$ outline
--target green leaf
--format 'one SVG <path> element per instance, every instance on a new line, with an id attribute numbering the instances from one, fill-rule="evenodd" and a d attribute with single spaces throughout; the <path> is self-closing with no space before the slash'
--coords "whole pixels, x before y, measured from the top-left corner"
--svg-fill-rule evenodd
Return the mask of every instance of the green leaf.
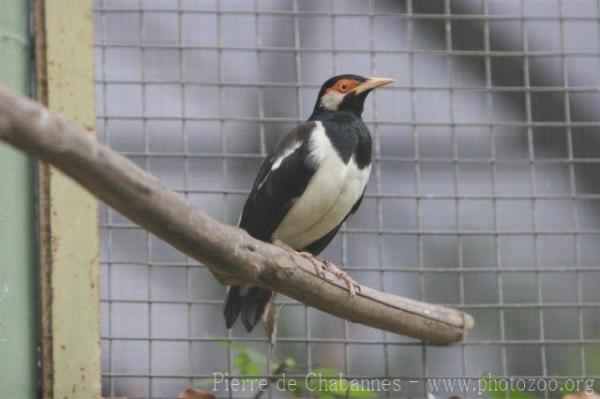
<path id="1" fill-rule="evenodd" d="M 259 365 L 255 364 L 247 352 L 243 351 L 234 356 L 233 363 L 234 368 L 236 368 L 239 374 L 243 376 L 260 376 L 263 370 Z"/>
<path id="2" fill-rule="evenodd" d="M 235 354 L 233 361 L 233 365 L 234 367 L 240 375 L 255 376 L 261 375 L 266 368 L 267 364 L 267 356 L 263 353 L 239 343 L 223 341 L 219 341 L 217 344 L 221 347 L 231 349 Z"/>
<path id="3" fill-rule="evenodd" d="M 364 388 L 360 386 L 356 387 L 351 387 L 349 394 L 349 397 L 353 398 L 366 399 L 372 398 L 376 396 L 376 393 L 370 390 Z"/>
<path id="4" fill-rule="evenodd" d="M 575 385 L 577 384 L 572 384 L 569 388 L 567 385 L 565 381 L 559 381 L 558 384 L 560 392 L 564 394 L 574 393 L 577 392 L 577 388 Z"/>
<path id="5" fill-rule="evenodd" d="M 312 370 L 314 374 L 319 375 L 323 377 L 339 377 L 340 373 L 340 371 L 336 369 L 326 368 L 316 368 Z"/>
<path id="6" fill-rule="evenodd" d="M 251 348 L 245 347 L 244 351 L 253 363 L 257 366 L 263 370 L 266 370 L 267 365 L 268 361 L 268 357 L 263 353 L 257 350 Z"/>
<path id="7" fill-rule="evenodd" d="M 297 387 L 286 386 L 284 390 L 296 397 L 301 397 L 304 392 L 309 392 L 314 396 L 323 399 L 334 399 L 334 397 L 347 397 L 361 399 L 369 399 L 375 396 L 375 393 L 359 385 L 347 383 L 338 369 L 325 368 L 316 368 L 312 372 L 321 377 L 321 381 L 326 381 L 320 385 L 318 379 L 311 379 L 307 384 L 303 381 L 298 381 Z M 240 343 L 224 341 L 220 341 L 216 344 L 223 348 L 229 349 L 235 353 L 233 360 L 233 366 L 239 375 L 244 376 L 259 376 L 266 370 L 268 362 L 268 357 L 262 352 L 246 346 Z M 296 360 L 292 357 L 286 357 L 283 362 L 288 370 L 297 366 Z M 279 363 L 275 361 L 271 361 L 272 370 L 279 368 Z M 205 386 L 206 382 L 201 380 L 198 386 Z M 211 383 L 213 381 L 209 380 L 207 382 Z"/>
<path id="8" fill-rule="evenodd" d="M 347 385 L 344 381 L 344 379 L 338 379 L 336 380 L 340 383 L 335 386 L 336 390 L 331 390 L 332 394 L 339 397 L 344 397 L 348 396 L 352 398 L 359 398 L 366 399 L 374 397 L 375 393 L 369 390 L 364 388 L 359 384 L 353 384 L 349 380 Z"/>

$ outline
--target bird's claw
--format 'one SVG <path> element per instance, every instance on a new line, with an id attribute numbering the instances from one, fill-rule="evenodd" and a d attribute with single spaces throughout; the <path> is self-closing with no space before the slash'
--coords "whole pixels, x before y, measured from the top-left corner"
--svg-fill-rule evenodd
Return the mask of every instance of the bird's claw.
<path id="1" fill-rule="evenodd" d="M 325 280 L 326 276 L 325 272 L 326 268 L 326 264 L 325 262 L 321 262 L 318 258 L 316 258 L 311 254 L 307 252 L 300 252 L 300 255 L 304 257 L 305 259 L 309 260 L 315 269 L 316 274 Z"/>
<path id="2" fill-rule="evenodd" d="M 336 268 L 337 269 L 334 273 L 337 277 L 344 281 L 347 285 L 350 295 L 351 298 L 355 298 L 357 294 L 356 293 L 357 288 L 360 293 L 361 291 L 361 286 L 345 272 L 334 265 L 330 263 L 328 264 Z"/>
<path id="3" fill-rule="evenodd" d="M 330 272 L 340 279 L 344 281 L 347 285 L 351 298 L 356 297 L 356 291 L 361 292 L 361 286 L 347 274 L 347 273 L 340 269 L 331 262 L 327 260 L 323 260 L 315 256 L 308 252 L 298 252 L 301 256 L 310 261 L 314 268 L 317 275 L 323 279 L 326 279 L 326 271 Z M 274 243 L 289 251 L 296 252 L 295 250 L 278 239 Z"/>
<path id="4" fill-rule="evenodd" d="M 344 271 L 336 266 L 331 262 L 327 260 L 322 260 L 322 268 L 324 264 L 324 270 L 332 272 L 335 276 L 344 281 L 347 285 L 351 298 L 356 297 L 356 290 L 358 289 L 359 292 L 361 292 L 361 286 Z M 325 277 L 324 274 L 323 272 L 323 277 Z"/>
<path id="5" fill-rule="evenodd" d="M 309 260 L 315 268 L 317 275 L 326 280 L 326 271 L 332 272 L 335 276 L 344 281 L 347 285 L 351 299 L 356 297 L 356 290 L 361 291 L 360 285 L 347 274 L 347 273 L 340 269 L 331 262 L 327 260 L 323 260 L 307 252 L 301 252 L 300 254 L 305 258 Z"/>

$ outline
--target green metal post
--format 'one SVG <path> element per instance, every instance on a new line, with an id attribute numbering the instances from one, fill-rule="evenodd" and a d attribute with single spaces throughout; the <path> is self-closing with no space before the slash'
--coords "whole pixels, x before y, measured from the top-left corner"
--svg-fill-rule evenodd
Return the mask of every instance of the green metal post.
<path id="1" fill-rule="evenodd" d="M 35 280 L 34 263 L 35 246 L 33 233 L 32 162 L 22 153 L 0 143 L 0 398 L 33 398 L 37 396 L 36 357 Z M 30 66 L 30 50 L 28 30 L 29 6 L 27 0 L 0 0 L 0 83 L 26 94 L 30 94 L 31 71 Z"/>

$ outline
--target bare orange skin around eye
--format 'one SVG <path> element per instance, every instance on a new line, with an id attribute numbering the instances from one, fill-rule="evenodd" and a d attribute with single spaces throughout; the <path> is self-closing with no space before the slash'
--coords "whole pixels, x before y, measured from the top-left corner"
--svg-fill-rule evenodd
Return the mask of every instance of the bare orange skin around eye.
<path id="1" fill-rule="evenodd" d="M 333 86 L 329 87 L 326 91 L 327 93 L 331 91 L 336 91 L 340 93 L 344 94 L 354 89 L 359 84 L 357 81 L 350 79 L 340 79 L 340 80 L 336 82 Z"/>

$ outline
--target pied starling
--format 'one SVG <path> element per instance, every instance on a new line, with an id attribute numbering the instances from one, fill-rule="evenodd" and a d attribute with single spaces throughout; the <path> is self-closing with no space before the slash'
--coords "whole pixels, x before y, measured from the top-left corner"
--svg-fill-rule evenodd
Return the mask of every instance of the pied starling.
<path id="1" fill-rule="evenodd" d="M 347 217 L 356 211 L 361 202 L 371 170 L 371 136 L 361 117 L 366 97 L 371 90 L 394 81 L 387 78 L 367 78 L 355 75 L 338 75 L 327 80 L 321 88 L 312 114 L 308 120 L 289 132 L 269 154 L 262 164 L 242 213 L 239 226 L 257 239 L 269 242 L 279 241 L 295 250 L 316 256 L 330 243 Z M 250 332 L 259 321 L 274 293 L 255 286 L 230 286 L 225 304 L 224 312 L 227 328 L 231 328 L 240 313 L 246 330 Z M 352 292 L 354 282 L 342 272 L 348 281 Z"/>

